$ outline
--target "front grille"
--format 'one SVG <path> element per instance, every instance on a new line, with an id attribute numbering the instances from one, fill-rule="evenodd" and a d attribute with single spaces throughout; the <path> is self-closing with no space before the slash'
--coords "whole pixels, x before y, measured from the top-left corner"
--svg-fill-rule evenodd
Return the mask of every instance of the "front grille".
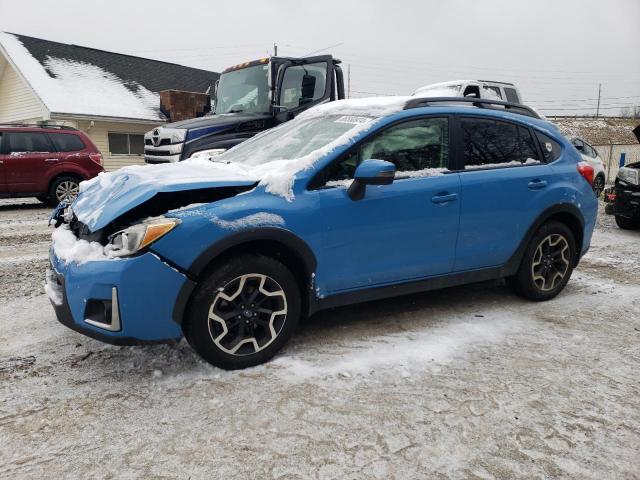
<path id="1" fill-rule="evenodd" d="M 172 155 L 171 152 L 167 151 L 160 151 L 148 149 L 145 149 L 145 154 L 156 156 L 167 156 Z"/>
<path id="2" fill-rule="evenodd" d="M 163 146 L 170 145 L 171 143 L 170 139 L 168 138 L 164 138 L 166 139 L 161 139 L 157 146 Z M 154 146 L 154 144 L 152 140 L 150 139 L 145 139 L 145 145 L 152 146 Z"/>

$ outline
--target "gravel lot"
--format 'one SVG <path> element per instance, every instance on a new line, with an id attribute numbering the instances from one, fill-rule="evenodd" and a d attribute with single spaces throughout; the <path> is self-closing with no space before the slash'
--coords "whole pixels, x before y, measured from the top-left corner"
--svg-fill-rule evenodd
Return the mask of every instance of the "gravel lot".
<path id="1" fill-rule="evenodd" d="M 291 344 L 270 364 L 241 372 L 223 372 L 201 362 L 184 342 L 174 346 L 114 347 L 86 338 L 58 324 L 42 288 L 50 232 L 45 222 L 49 212 L 34 200 L 0 200 L 0 477 L 7 478 L 328 478 L 472 478 L 517 478 L 640 479 L 640 232 L 621 232 L 608 217 L 601 216 L 591 249 L 562 295 L 549 303 L 533 304 L 514 297 L 500 281 L 473 285 L 323 312 L 303 324 Z"/>

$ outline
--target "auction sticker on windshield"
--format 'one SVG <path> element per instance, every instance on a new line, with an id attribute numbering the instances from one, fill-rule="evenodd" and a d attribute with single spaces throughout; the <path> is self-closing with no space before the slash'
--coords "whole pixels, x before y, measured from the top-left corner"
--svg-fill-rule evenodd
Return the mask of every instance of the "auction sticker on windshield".
<path id="1" fill-rule="evenodd" d="M 368 117 L 358 116 L 343 116 L 338 118 L 334 121 L 337 123 L 358 124 L 363 124 L 368 122 L 372 119 Z"/>

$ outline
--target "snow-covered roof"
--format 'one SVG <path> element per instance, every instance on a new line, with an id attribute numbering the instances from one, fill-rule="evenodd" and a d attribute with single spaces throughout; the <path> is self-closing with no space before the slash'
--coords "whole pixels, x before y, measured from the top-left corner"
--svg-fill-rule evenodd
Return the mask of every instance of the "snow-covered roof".
<path id="1" fill-rule="evenodd" d="M 51 113 L 157 121 L 166 121 L 165 117 L 160 111 L 159 91 L 169 89 L 206 93 L 219 77 L 217 73 L 154 60 L 8 33 L 0 32 L 0 49 L 28 83 Z"/>
<path id="2" fill-rule="evenodd" d="M 632 130 L 640 124 L 640 121 L 626 118 L 594 118 L 557 117 L 549 119 L 557 124 L 562 134 L 569 138 L 579 137 L 585 140 L 592 145 L 603 145 L 616 144 L 633 145 L 639 143 Z"/>

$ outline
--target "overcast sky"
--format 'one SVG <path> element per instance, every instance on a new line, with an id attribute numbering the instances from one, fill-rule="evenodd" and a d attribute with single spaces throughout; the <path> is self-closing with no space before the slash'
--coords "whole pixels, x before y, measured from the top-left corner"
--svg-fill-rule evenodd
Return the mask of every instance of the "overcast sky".
<path id="1" fill-rule="evenodd" d="M 147 57 L 218 71 L 230 65 L 273 53 L 273 44 L 277 42 L 279 55 L 301 56 L 314 52 L 331 53 L 343 60 L 345 73 L 350 64 L 352 97 L 376 94 L 408 94 L 421 85 L 454 79 L 479 78 L 515 82 L 519 87 L 526 102 L 550 114 L 595 113 L 598 85 L 602 83 L 601 114 L 618 114 L 621 106 L 640 105 L 640 0 L 444 0 L 440 1 L 414 0 L 335 1 L 265 0 L 220 2 L 183 0 L 35 1 L 0 0 L 0 30 L 58 41 Z"/>

